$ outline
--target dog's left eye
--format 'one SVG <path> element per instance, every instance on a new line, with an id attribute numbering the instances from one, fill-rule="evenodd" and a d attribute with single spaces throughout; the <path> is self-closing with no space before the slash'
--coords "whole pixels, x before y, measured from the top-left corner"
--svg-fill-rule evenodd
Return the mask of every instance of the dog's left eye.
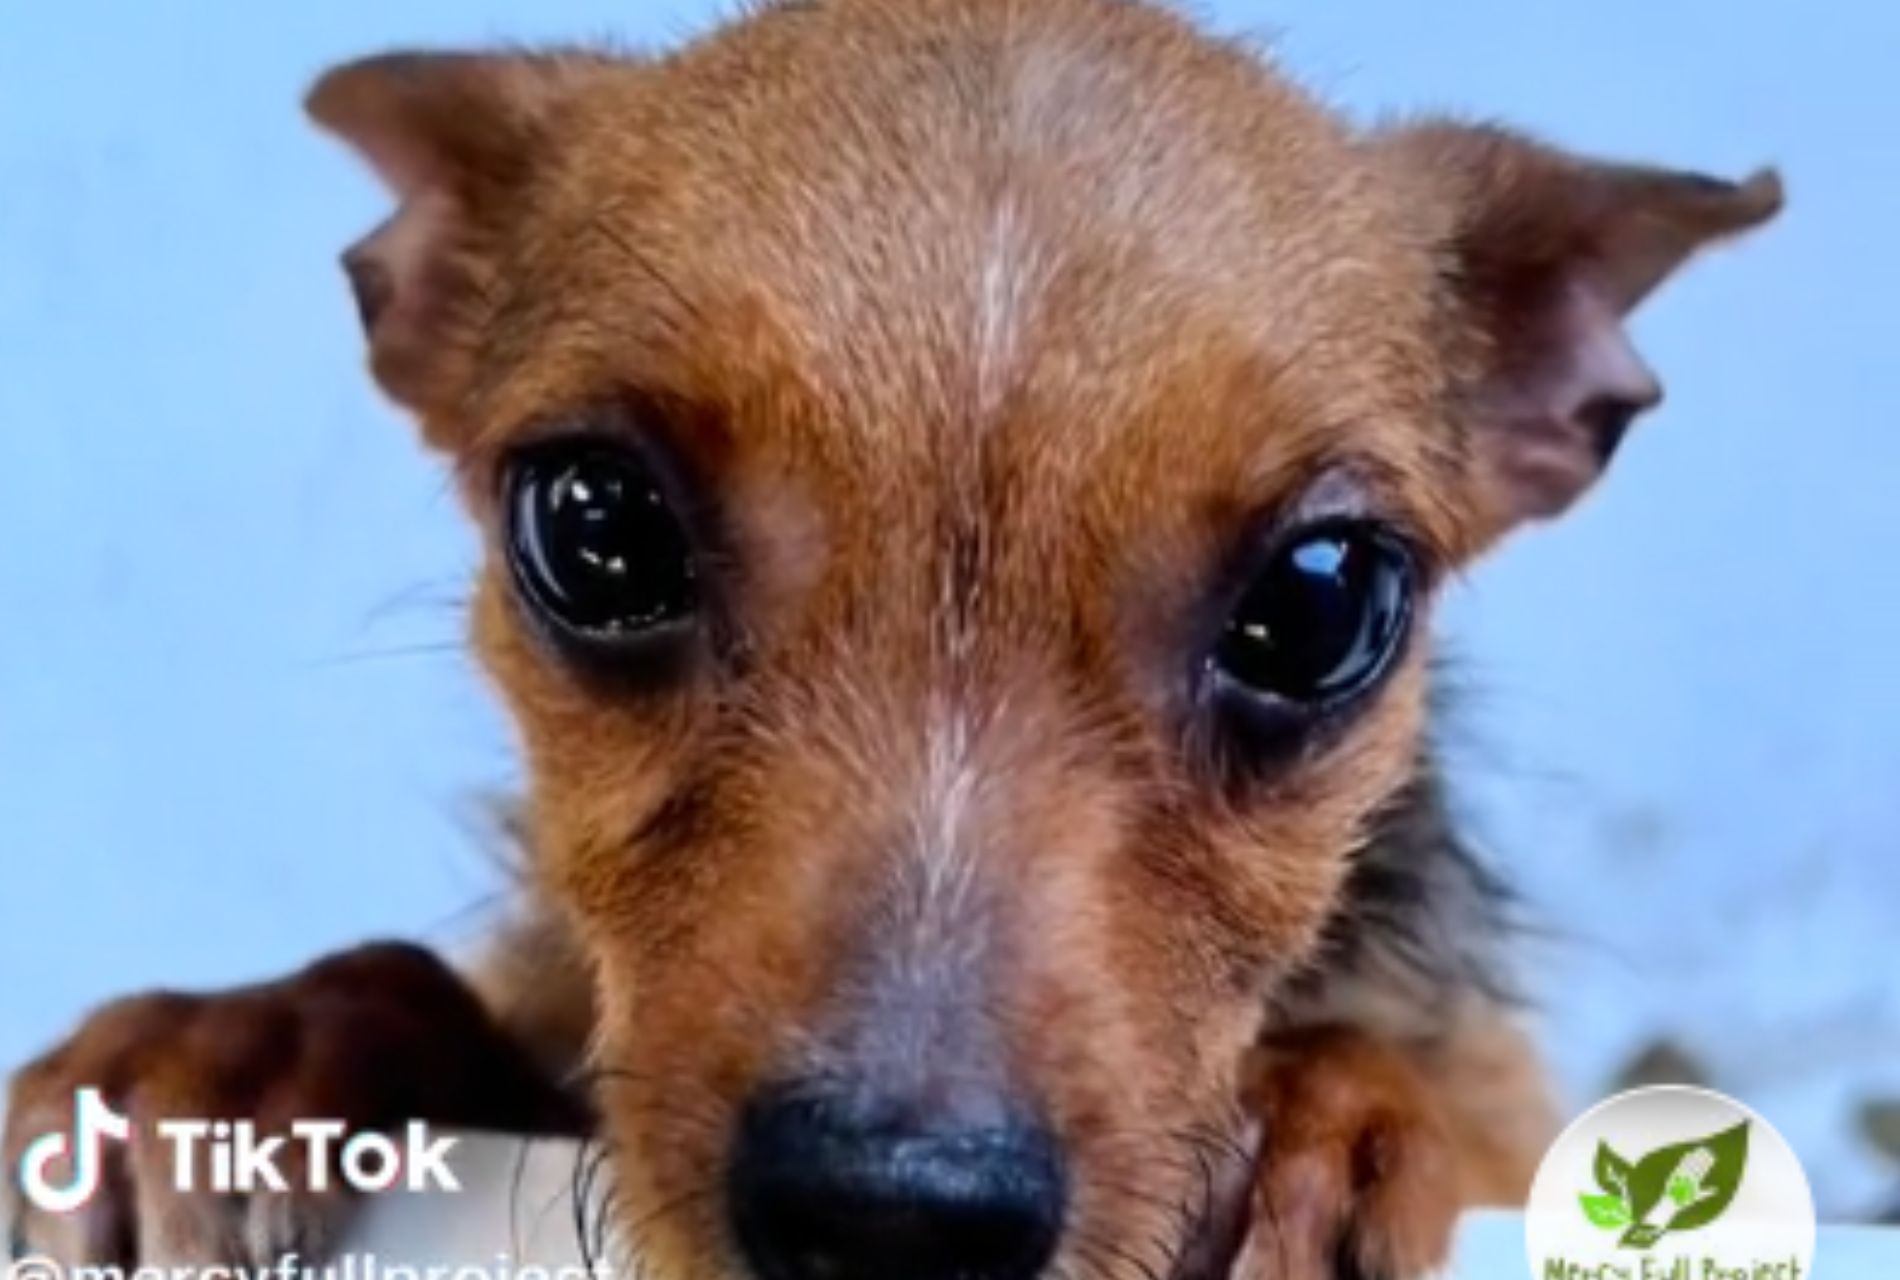
<path id="1" fill-rule="evenodd" d="M 1229 684 L 1245 695 L 1306 709 L 1332 706 L 1370 688 L 1382 675 L 1401 642 L 1410 613 L 1414 578 L 1411 558 L 1396 540 L 1369 525 L 1348 524 L 1303 531 L 1282 544 L 1239 596 L 1212 657 L 1214 665 Z"/>
<path id="2" fill-rule="evenodd" d="M 505 477 L 508 554 L 517 585 L 536 608 L 572 637 L 589 642 L 614 642 L 644 636 L 690 618 L 697 602 L 696 568 L 688 536 L 654 471 L 633 451 L 591 441 L 547 444 L 514 458 Z"/>

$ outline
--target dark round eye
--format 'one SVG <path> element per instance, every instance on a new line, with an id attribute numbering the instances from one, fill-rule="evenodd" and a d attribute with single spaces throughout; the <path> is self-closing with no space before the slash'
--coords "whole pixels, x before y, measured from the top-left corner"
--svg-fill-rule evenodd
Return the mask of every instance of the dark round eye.
<path id="1" fill-rule="evenodd" d="M 542 445 L 515 458 L 506 477 L 508 551 L 516 581 L 529 600 L 560 627 L 584 640 L 609 642 L 641 636 L 690 617 L 697 604 L 695 565 L 690 541 L 660 482 L 637 453 L 595 442 Z"/>
<path id="2" fill-rule="evenodd" d="M 1371 687 L 1383 672 L 1401 642 L 1410 611 L 1414 577 L 1411 558 L 1393 538 L 1367 526 L 1345 525 L 1300 533 L 1280 547 L 1239 597 L 1213 656 L 1218 669 L 1245 692 L 1307 707 L 1330 705 Z"/>

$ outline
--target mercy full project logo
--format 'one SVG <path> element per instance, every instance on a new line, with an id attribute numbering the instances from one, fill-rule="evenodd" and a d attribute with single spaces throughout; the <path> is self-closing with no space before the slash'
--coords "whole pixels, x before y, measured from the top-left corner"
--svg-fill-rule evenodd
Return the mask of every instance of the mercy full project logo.
<path id="1" fill-rule="evenodd" d="M 458 1140 L 453 1137 L 430 1138 L 425 1124 L 410 1122 L 401 1140 L 378 1132 L 351 1132 L 341 1120 L 304 1119 L 292 1122 L 287 1133 L 261 1136 L 251 1122 L 180 1118 L 162 1119 L 135 1139 L 130 1118 L 115 1111 L 95 1088 L 83 1088 L 74 1096 L 73 1133 L 47 1133 L 27 1146 L 18 1165 L 18 1182 L 29 1202 L 46 1212 L 65 1213 L 83 1207 L 101 1184 L 105 1144 L 150 1139 L 167 1145 L 175 1190 L 249 1193 L 293 1189 L 278 1159 L 298 1147 L 296 1165 L 306 1184 L 296 1189 L 323 1192 L 333 1179 L 359 1192 L 381 1192 L 400 1186 L 413 1191 L 462 1189 L 446 1159 Z"/>
<path id="2" fill-rule="evenodd" d="M 1565 1130 L 1540 1166 L 1526 1212 L 1526 1230 L 1533 1280 L 1807 1280 L 1814 1250 L 1815 1221 L 1810 1190 L 1798 1160 L 1777 1131 L 1733 1098 L 1700 1089 L 1659 1087 L 1623 1094 L 1596 1107 Z"/>
<path id="3" fill-rule="evenodd" d="M 1600 1140 L 1593 1165 L 1598 1194 L 1584 1193 L 1579 1198 L 1585 1216 L 1597 1227 L 1620 1232 L 1619 1246 L 1647 1250 L 1668 1233 L 1692 1230 L 1716 1221 L 1734 1200 L 1745 1170 L 1751 1121 L 1744 1121 L 1718 1134 L 1669 1145 L 1647 1154 L 1633 1164 Z"/>

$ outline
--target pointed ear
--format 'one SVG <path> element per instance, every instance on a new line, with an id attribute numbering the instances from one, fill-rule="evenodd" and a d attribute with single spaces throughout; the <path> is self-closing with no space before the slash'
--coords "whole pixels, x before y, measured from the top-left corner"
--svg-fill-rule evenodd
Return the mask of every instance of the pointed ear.
<path id="1" fill-rule="evenodd" d="M 608 64 L 609 59 L 589 54 L 395 53 L 342 65 L 321 76 L 306 97 L 306 110 L 318 124 L 345 140 L 369 163 L 399 201 L 395 214 L 344 254 L 343 262 L 369 342 L 371 369 L 389 395 L 425 415 L 443 409 L 462 384 L 485 297 L 491 296 L 497 250 L 541 153 L 553 116 L 579 83 Z"/>
<path id="2" fill-rule="evenodd" d="M 1445 293 L 1443 322 L 1469 454 L 1479 480 L 1480 549 L 1522 521 L 1552 517 L 1568 508 L 1605 469 L 1634 417 L 1660 402 L 1662 387 L 1631 343 L 1624 321 L 1643 299 L 1699 249 L 1769 220 L 1782 206 L 1782 184 L 1771 170 L 1735 184 L 1690 173 L 1594 161 L 1562 153 L 1501 129 L 1431 122 L 1381 133 L 1374 142 L 1400 168 L 1410 204 L 1438 253 Z"/>

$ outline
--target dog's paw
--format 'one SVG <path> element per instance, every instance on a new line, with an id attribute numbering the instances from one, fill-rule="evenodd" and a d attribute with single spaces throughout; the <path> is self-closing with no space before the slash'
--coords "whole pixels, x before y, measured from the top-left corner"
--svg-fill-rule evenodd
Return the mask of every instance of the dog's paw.
<path id="1" fill-rule="evenodd" d="M 1262 1124 L 1263 1141 L 1250 1231 L 1232 1280 L 1415 1280 L 1444 1268 L 1462 1203 L 1455 1150 L 1428 1084 L 1400 1053 L 1357 1031 L 1331 1027 L 1274 1037 L 1258 1049 L 1248 1067 L 1249 1102 Z"/>
<path id="2" fill-rule="evenodd" d="M 66 1265 L 267 1265 L 291 1253 L 314 1260 L 331 1248 L 353 1205 L 331 1148 L 321 1180 L 305 1164 L 306 1142 L 285 1142 L 270 1161 L 286 1188 L 278 1192 L 260 1175 L 253 1191 L 216 1191 L 207 1155 L 213 1143 L 198 1142 L 191 1189 L 181 1189 L 174 1142 L 160 1140 L 156 1126 L 164 1120 L 249 1121 L 262 1142 L 304 1120 L 341 1122 L 350 1131 L 399 1131 L 411 1119 L 451 1126 L 533 1132 L 571 1132 L 586 1123 L 582 1110 L 540 1077 L 523 1052 L 505 1038 L 468 987 L 438 959 L 420 948 L 379 943 L 334 956 L 279 982 L 210 995 L 150 994 L 118 1001 L 97 1011 L 62 1045 L 25 1067 L 12 1079 L 1 1151 L 8 1184 L 0 1202 L 14 1257 L 40 1253 Z M 48 1134 L 67 1138 L 42 1169 L 49 1187 L 73 1184 L 76 1095 L 88 1087 L 130 1125 L 125 1138 L 98 1142 L 97 1188 L 76 1207 L 36 1205 L 21 1186 L 23 1156 Z"/>

